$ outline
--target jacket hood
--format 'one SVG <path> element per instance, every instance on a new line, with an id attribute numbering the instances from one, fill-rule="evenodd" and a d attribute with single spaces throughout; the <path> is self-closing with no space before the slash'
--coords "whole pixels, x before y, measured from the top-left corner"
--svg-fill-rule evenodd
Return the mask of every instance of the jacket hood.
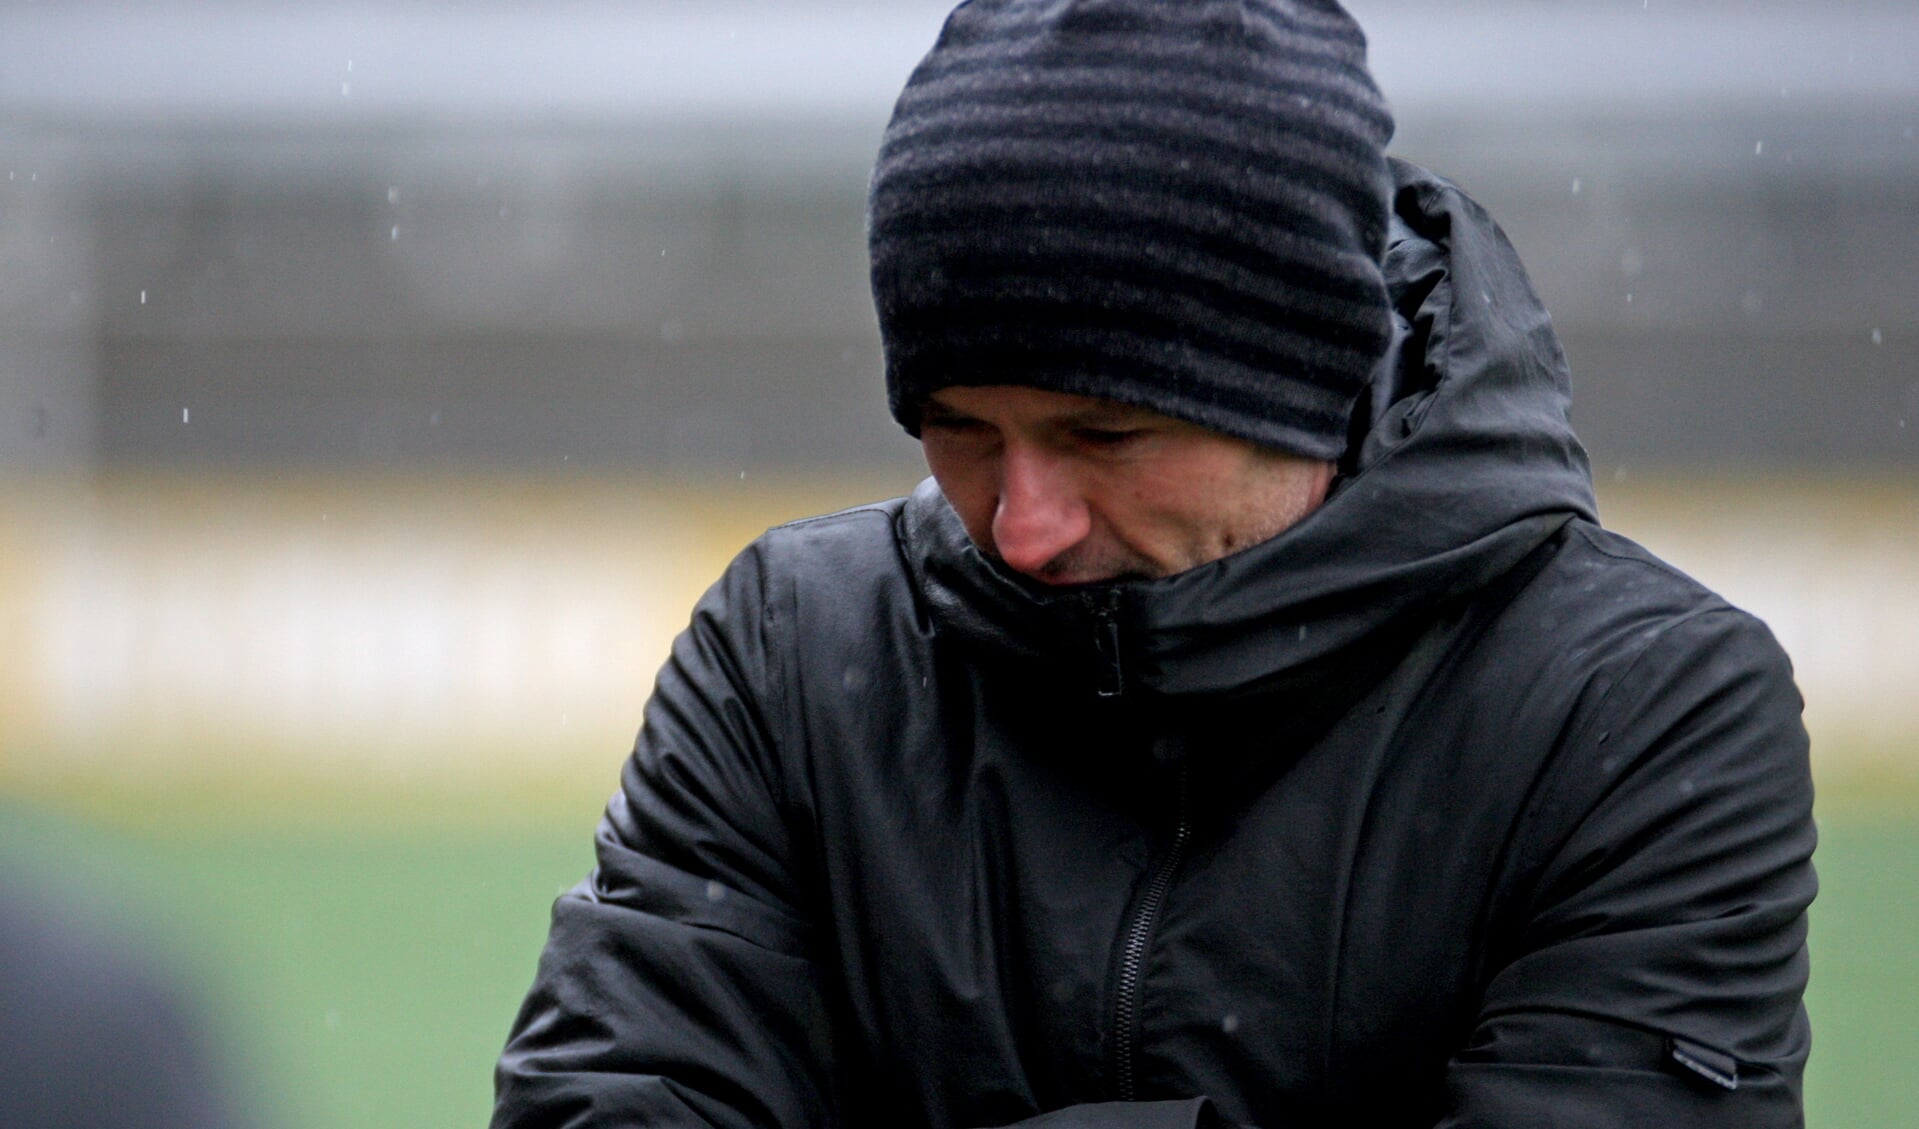
<path id="1" fill-rule="evenodd" d="M 1359 644 L 1395 636 L 1508 571 L 1574 517 L 1596 518 L 1588 461 L 1569 424 L 1570 376 L 1564 353 L 1514 251 L 1487 213 L 1450 182 L 1408 163 L 1394 160 L 1394 205 L 1384 270 L 1397 315 L 1399 344 L 1355 409 L 1355 436 L 1327 502 L 1296 525 L 1263 543 L 1193 569 L 1158 579 L 1056 590 L 1027 580 L 981 555 L 930 479 L 909 498 L 900 520 L 908 563 L 936 624 L 978 648 L 1067 672 L 1105 695 L 1210 696 L 1283 684 L 1308 693 L 1358 655 L 1379 650 Z"/>

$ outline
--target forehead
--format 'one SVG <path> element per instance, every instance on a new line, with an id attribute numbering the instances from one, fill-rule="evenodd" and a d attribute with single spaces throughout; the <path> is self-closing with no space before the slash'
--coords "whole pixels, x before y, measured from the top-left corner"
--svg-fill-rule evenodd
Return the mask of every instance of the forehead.
<path id="1" fill-rule="evenodd" d="M 959 415 L 990 421 L 1039 421 L 1072 422 L 1095 420 L 1151 419 L 1178 422 L 1150 409 L 1103 398 L 1051 391 L 1016 385 L 950 386 L 931 393 L 925 406 L 926 413 L 936 417 L 943 414 Z"/>

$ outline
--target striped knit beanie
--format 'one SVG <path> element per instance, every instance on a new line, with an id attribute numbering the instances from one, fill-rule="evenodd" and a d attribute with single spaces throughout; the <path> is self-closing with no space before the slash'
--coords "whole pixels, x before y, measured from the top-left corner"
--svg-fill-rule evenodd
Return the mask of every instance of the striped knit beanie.
<path id="1" fill-rule="evenodd" d="M 1125 401 L 1296 454 L 1332 460 L 1344 451 L 1350 408 L 1390 341 L 1391 313 L 1379 265 L 1387 227 L 1389 181 L 1383 153 L 1393 122 L 1366 68 L 1363 33 L 1334 0 L 972 0 L 958 8 L 898 99 L 874 173 L 869 204 L 871 275 L 885 351 L 890 410 L 912 435 L 926 395 L 948 385 L 1016 384 Z"/>

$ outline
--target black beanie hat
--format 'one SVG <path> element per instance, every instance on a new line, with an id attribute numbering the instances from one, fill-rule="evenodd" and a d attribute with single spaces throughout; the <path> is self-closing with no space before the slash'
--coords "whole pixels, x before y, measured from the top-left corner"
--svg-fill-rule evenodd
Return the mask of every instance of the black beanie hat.
<path id="1" fill-rule="evenodd" d="M 913 435 L 925 396 L 947 385 L 1015 384 L 1125 401 L 1296 454 L 1333 460 L 1345 449 L 1351 406 L 1390 342 L 1391 312 L 1379 265 L 1387 227 L 1389 180 L 1383 153 L 1393 122 L 1366 68 L 1364 34 L 1334 0 L 972 0 L 956 9 L 899 98 L 874 171 L 869 207 L 871 277 L 885 350 L 890 410 Z"/>

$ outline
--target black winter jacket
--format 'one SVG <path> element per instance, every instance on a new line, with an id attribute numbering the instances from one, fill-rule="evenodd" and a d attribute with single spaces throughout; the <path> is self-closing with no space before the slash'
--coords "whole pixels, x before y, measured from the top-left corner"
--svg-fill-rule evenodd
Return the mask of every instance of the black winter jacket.
<path id="1" fill-rule="evenodd" d="M 1509 246 L 1485 214 L 1448 183 L 1400 164 L 1388 278 L 1405 323 L 1402 360 L 1363 408 L 1365 436 L 1328 503 L 1278 538 L 1178 576 L 1088 589 L 1044 590 L 984 560 L 936 491 L 774 529 L 745 551 L 702 601 L 659 678 L 637 745 L 598 832 L 598 868 L 555 905 L 550 940 L 499 1067 L 495 1126 L 935 1127 L 1043 1125 L 1172 1129 L 1223 1120 L 1261 1126 L 1756 1128 L 1801 1125 L 1806 909 L 1815 891 L 1808 752 L 1787 660 L 1760 623 L 1596 522 L 1585 457 L 1568 427 L 1563 353 Z"/>

